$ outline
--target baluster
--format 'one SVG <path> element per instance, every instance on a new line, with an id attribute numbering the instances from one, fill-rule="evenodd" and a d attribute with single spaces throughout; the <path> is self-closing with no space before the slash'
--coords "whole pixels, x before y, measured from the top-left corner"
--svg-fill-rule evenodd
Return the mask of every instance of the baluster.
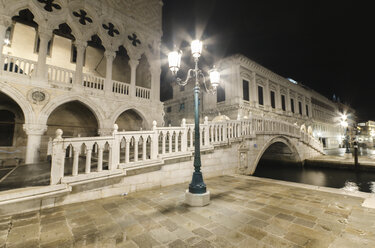
<path id="1" fill-rule="evenodd" d="M 98 163 L 97 167 L 98 165 L 97 170 L 99 172 L 101 172 L 103 168 L 103 147 L 99 147 L 98 150 Z"/>
<path id="2" fill-rule="evenodd" d="M 74 152 L 73 165 L 72 172 L 72 176 L 77 176 L 78 174 L 78 165 L 79 161 L 80 147 L 73 147 Z"/>
<path id="3" fill-rule="evenodd" d="M 165 154 L 166 144 L 166 135 L 168 134 L 161 133 L 162 135 L 162 154 L 164 155 Z"/>
<path id="4" fill-rule="evenodd" d="M 169 131 L 169 138 L 168 136 L 169 140 L 169 153 L 172 153 L 172 146 L 173 132 L 172 135 Z"/>
<path id="5" fill-rule="evenodd" d="M 193 133 L 191 127 L 190 129 L 190 135 L 189 133 L 190 139 L 190 148 L 193 148 Z"/>
<path id="6" fill-rule="evenodd" d="M 91 161 L 92 149 L 86 149 L 86 161 L 85 172 L 86 174 L 90 173 L 91 169 Z"/>
<path id="7" fill-rule="evenodd" d="M 130 145 L 130 141 L 128 138 L 125 143 L 125 163 L 129 163 L 129 155 Z"/>
<path id="8" fill-rule="evenodd" d="M 176 132 L 175 135 L 175 152 L 178 152 L 178 140 L 179 136 L 178 138 L 179 135 L 178 134 L 180 133 Z"/>
<path id="9" fill-rule="evenodd" d="M 145 137 L 143 137 L 142 150 L 142 160 L 145 161 L 146 159 L 146 153 L 147 151 L 146 147 L 147 143 L 147 138 Z"/>
<path id="10" fill-rule="evenodd" d="M 134 146 L 134 162 L 137 162 L 138 160 L 138 139 L 135 139 Z"/>

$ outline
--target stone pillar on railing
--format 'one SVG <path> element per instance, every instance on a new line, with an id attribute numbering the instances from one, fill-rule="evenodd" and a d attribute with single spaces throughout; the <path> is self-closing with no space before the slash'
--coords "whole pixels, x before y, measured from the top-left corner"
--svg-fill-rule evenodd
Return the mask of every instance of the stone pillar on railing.
<path id="1" fill-rule="evenodd" d="M 103 170 L 103 156 L 104 146 L 106 145 L 99 145 L 98 143 L 98 158 L 97 171 L 100 172 Z"/>
<path id="2" fill-rule="evenodd" d="M 108 50 L 106 50 L 104 54 L 106 58 L 106 74 L 104 90 L 108 93 L 108 92 L 112 92 L 112 73 L 113 61 L 116 55 L 116 53 L 112 51 Z"/>
<path id="3" fill-rule="evenodd" d="M 85 172 L 87 174 L 91 172 L 91 159 L 92 151 L 91 146 L 88 145 L 86 149 L 86 157 Z"/>
<path id="4" fill-rule="evenodd" d="M 3 63 L 3 50 L 5 37 L 7 28 L 11 25 L 11 18 L 6 16 L 0 15 L 0 75 L 2 74 L 4 66 Z"/>
<path id="5" fill-rule="evenodd" d="M 227 131 L 228 127 L 228 123 L 227 120 L 224 124 L 223 122 L 223 131 L 221 135 L 222 136 L 222 140 L 223 142 L 227 142 L 228 140 L 227 133 L 228 129 Z"/>
<path id="6" fill-rule="evenodd" d="M 109 146 L 110 151 L 109 162 L 109 170 L 112 170 L 117 169 L 118 165 L 119 165 L 120 153 L 120 144 L 121 140 L 120 139 L 117 135 L 118 129 L 118 125 L 116 124 L 114 124 L 112 133 L 113 139 L 112 145 Z"/>
<path id="7" fill-rule="evenodd" d="M 130 59 L 129 62 L 128 62 L 131 69 L 131 73 L 130 90 L 130 95 L 133 97 L 137 96 L 136 95 L 136 70 L 139 63 L 139 60 L 137 59 Z"/>
<path id="8" fill-rule="evenodd" d="M 86 41 L 76 40 L 74 43 L 75 46 L 77 51 L 76 60 L 76 66 L 74 83 L 78 85 L 82 85 L 83 68 L 84 64 L 84 58 L 85 50 L 87 46 L 87 42 Z"/>
<path id="9" fill-rule="evenodd" d="M 159 149 L 158 145 L 159 143 L 159 137 L 157 129 L 157 123 L 154 119 L 153 124 L 153 137 L 151 139 L 151 159 L 156 159 L 158 155 Z"/>
<path id="10" fill-rule="evenodd" d="M 25 124 L 24 123 L 23 128 L 27 135 L 27 142 L 25 164 L 35 163 L 39 161 L 39 151 L 41 143 L 41 138 L 44 133 L 47 129 L 47 125 L 35 124 Z"/>
<path id="11" fill-rule="evenodd" d="M 39 44 L 39 48 L 37 66 L 37 79 L 41 81 L 47 81 L 47 66 L 46 62 L 48 50 L 48 44 L 52 37 L 52 30 L 45 28 L 43 28 L 39 26 L 38 31 L 38 36 L 40 41 Z"/>
<path id="12" fill-rule="evenodd" d="M 52 151 L 51 170 L 50 181 L 50 185 L 55 185 L 61 182 L 62 177 L 63 179 L 64 173 L 65 152 L 62 135 L 63 133 L 62 129 L 57 129 L 56 132 L 56 136 L 52 144 Z"/>
<path id="13" fill-rule="evenodd" d="M 204 118 L 204 127 L 203 125 L 204 131 L 204 146 L 208 146 L 209 144 L 209 129 L 208 118 L 206 115 Z"/>
<path id="14" fill-rule="evenodd" d="M 184 129 L 181 136 L 181 150 L 182 152 L 186 152 L 187 150 L 187 135 L 186 120 L 184 117 L 182 120 L 181 127 L 185 128 Z"/>

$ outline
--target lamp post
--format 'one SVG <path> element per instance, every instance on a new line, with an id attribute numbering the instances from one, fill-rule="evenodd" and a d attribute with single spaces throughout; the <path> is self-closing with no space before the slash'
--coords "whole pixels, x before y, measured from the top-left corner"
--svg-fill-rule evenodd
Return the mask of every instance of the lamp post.
<path id="1" fill-rule="evenodd" d="M 345 144 L 346 148 L 345 153 L 348 154 L 350 153 L 349 146 L 349 142 L 348 125 L 347 116 L 346 114 L 342 114 L 341 117 L 341 125 L 344 129 L 345 127 Z"/>
<path id="2" fill-rule="evenodd" d="M 214 93 L 216 92 L 216 88 L 219 84 L 220 78 L 220 74 L 215 68 L 210 71 L 211 88 L 206 86 L 205 77 L 202 71 L 198 67 L 198 62 L 202 52 L 202 42 L 198 40 L 194 40 L 191 44 L 191 50 L 195 65 L 194 69 L 189 69 L 188 71 L 186 80 L 184 81 L 177 77 L 177 73 L 180 67 L 182 52 L 180 51 L 173 51 L 168 54 L 169 67 L 172 73 L 176 78 L 176 82 L 181 86 L 185 86 L 191 79 L 195 79 L 194 95 L 195 133 L 195 137 L 194 170 L 191 183 L 189 184 L 189 188 L 186 192 L 186 203 L 192 206 L 203 206 L 208 204 L 210 195 L 206 188 L 206 185 L 203 180 L 203 176 L 201 170 L 200 143 L 199 116 L 199 98 L 200 88 L 199 79 L 201 78 L 207 92 Z"/>

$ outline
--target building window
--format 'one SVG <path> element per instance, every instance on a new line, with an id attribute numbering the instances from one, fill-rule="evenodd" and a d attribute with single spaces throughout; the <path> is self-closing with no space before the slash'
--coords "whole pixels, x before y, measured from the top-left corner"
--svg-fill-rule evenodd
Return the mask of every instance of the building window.
<path id="1" fill-rule="evenodd" d="M 263 88 L 262 86 L 258 86 L 258 101 L 259 105 L 263 105 L 264 104 L 263 99 Z"/>
<path id="2" fill-rule="evenodd" d="M 167 108 L 167 113 L 170 113 L 172 111 L 172 107 L 170 106 L 168 107 Z"/>
<path id="3" fill-rule="evenodd" d="M 290 99 L 291 108 L 291 112 L 294 113 L 295 112 L 294 109 L 294 99 Z"/>
<path id="4" fill-rule="evenodd" d="M 75 45 L 73 43 L 71 46 L 71 63 L 76 63 L 77 57 L 77 49 Z M 83 66 L 85 66 L 86 50 L 84 51 L 83 62 Z"/>
<path id="5" fill-rule="evenodd" d="M 285 111 L 286 111 L 286 108 L 285 95 L 281 95 L 281 102 L 282 110 Z"/>
<path id="6" fill-rule="evenodd" d="M 243 100 L 249 101 L 249 82 L 247 80 L 243 80 Z"/>
<path id="7" fill-rule="evenodd" d="M 309 108 L 307 104 L 306 107 L 306 116 L 309 116 Z"/>
<path id="8" fill-rule="evenodd" d="M 184 103 L 181 103 L 180 106 L 179 111 L 184 111 L 185 107 Z"/>
<path id="9" fill-rule="evenodd" d="M 40 41 L 40 39 L 38 35 L 36 35 L 36 38 L 34 48 L 34 53 L 39 53 Z M 51 56 L 52 44 L 53 36 L 52 39 L 48 41 L 47 50 L 47 56 Z"/>
<path id="10" fill-rule="evenodd" d="M 299 110 L 299 114 L 302 115 L 302 104 L 299 100 L 298 104 Z"/>
<path id="11" fill-rule="evenodd" d="M 275 105 L 275 92 L 274 91 L 270 91 L 271 103 L 271 107 L 273 108 L 277 107 Z"/>
<path id="12" fill-rule="evenodd" d="M 224 86 L 223 88 L 220 84 L 217 88 L 217 102 L 221 102 L 225 101 L 225 91 Z"/>

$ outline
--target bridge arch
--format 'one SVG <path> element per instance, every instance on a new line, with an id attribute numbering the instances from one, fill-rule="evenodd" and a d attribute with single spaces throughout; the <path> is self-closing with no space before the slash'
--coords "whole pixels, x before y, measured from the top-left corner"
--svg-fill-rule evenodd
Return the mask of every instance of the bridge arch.
<path id="1" fill-rule="evenodd" d="M 290 139 L 284 136 L 274 136 L 276 137 L 271 137 L 262 147 L 257 155 L 253 161 L 252 165 L 248 168 L 250 168 L 249 174 L 253 174 L 255 171 L 257 167 L 259 162 L 263 156 L 271 147 L 275 145 L 280 144 L 290 150 L 291 153 L 295 162 L 301 162 L 302 160 L 300 155 L 297 149 L 293 143 Z"/>

